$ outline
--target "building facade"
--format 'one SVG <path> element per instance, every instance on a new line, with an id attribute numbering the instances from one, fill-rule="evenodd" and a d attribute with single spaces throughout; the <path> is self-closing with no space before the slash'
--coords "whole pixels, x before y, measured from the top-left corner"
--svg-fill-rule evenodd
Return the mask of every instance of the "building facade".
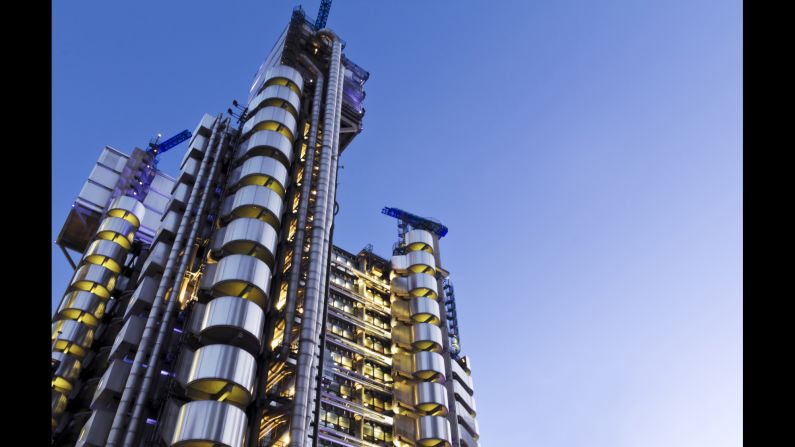
<path id="1" fill-rule="evenodd" d="M 369 74 L 344 55 L 344 42 L 330 29 L 316 29 L 299 8 L 258 71 L 240 115 L 204 116 L 193 132 L 176 178 L 157 171 L 158 142 L 128 155 L 106 146 L 72 208 L 57 241 L 76 270 L 52 319 L 52 432 L 54 445 L 107 446 L 477 446 L 478 432 L 468 358 L 461 356 L 452 285 L 441 263 L 438 234 L 403 222 L 390 260 L 365 249 L 355 255 L 332 245 L 338 157 L 362 129 L 364 86 Z M 73 262 L 68 250 L 82 254 Z"/>

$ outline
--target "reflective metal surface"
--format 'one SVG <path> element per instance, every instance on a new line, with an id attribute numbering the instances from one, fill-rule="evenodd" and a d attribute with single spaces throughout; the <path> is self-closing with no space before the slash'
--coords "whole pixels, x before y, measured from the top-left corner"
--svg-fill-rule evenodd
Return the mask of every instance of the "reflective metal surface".
<path id="1" fill-rule="evenodd" d="M 437 287 L 437 283 L 435 277 L 424 273 L 413 273 L 408 276 L 408 289 L 412 296 L 420 296 L 432 298 L 436 298 L 438 296 Z"/>
<path id="2" fill-rule="evenodd" d="M 402 298 L 405 298 L 409 296 L 408 283 L 408 278 L 404 277 L 396 277 L 391 280 L 391 292 L 396 295 Z"/>
<path id="3" fill-rule="evenodd" d="M 199 170 L 201 164 L 201 160 L 192 157 L 187 159 L 182 167 L 179 175 L 176 180 L 177 183 L 182 183 L 190 185 L 194 183 Z"/>
<path id="4" fill-rule="evenodd" d="M 217 296 L 237 296 L 253 301 L 261 307 L 266 309 L 267 301 L 267 294 L 270 284 L 270 268 L 262 261 L 254 257 L 243 255 L 232 255 L 222 258 L 218 263 L 211 280 L 213 294 Z"/>
<path id="5" fill-rule="evenodd" d="M 257 111 L 253 116 L 249 117 L 243 126 L 240 134 L 245 136 L 254 130 L 273 130 L 280 133 L 292 141 L 294 140 L 296 127 L 296 120 L 291 113 L 284 109 L 277 107 L 270 106 L 264 107 Z"/>
<path id="6" fill-rule="evenodd" d="M 103 266 L 116 273 L 120 272 L 123 263 L 128 251 L 123 245 L 108 240 L 98 239 L 90 244 L 85 253 L 82 262 Z"/>
<path id="7" fill-rule="evenodd" d="M 266 80 L 265 85 L 272 84 L 273 81 L 280 79 L 285 79 L 294 84 L 298 91 L 297 93 L 301 92 L 303 88 L 303 79 L 300 73 L 293 68 L 286 65 L 275 65 L 266 72 L 265 77 Z"/>
<path id="8" fill-rule="evenodd" d="M 233 405 L 214 401 L 195 401 L 183 405 L 180 409 L 172 438 L 169 445 L 174 446 L 207 446 L 244 447 L 245 433 L 247 426 L 247 418 L 244 411 Z"/>
<path id="9" fill-rule="evenodd" d="M 171 244 L 159 240 L 152 248 L 147 257 L 143 265 L 141 272 L 141 276 L 153 276 L 162 273 L 166 265 L 171 249 Z"/>
<path id="10" fill-rule="evenodd" d="M 287 86 L 277 85 L 269 85 L 249 103 L 249 113 L 254 113 L 261 108 L 269 106 L 281 107 L 289 111 L 297 120 L 300 107 L 300 96 Z"/>
<path id="11" fill-rule="evenodd" d="M 240 160 L 255 156 L 264 156 L 271 157 L 279 161 L 286 167 L 290 166 L 293 156 L 291 140 L 278 132 L 269 130 L 261 130 L 253 133 L 239 146 L 239 150 L 236 154 L 236 159 Z"/>
<path id="12" fill-rule="evenodd" d="M 266 187 L 276 192 L 280 197 L 284 198 L 286 185 L 288 176 L 287 170 L 282 163 L 273 158 L 264 156 L 255 156 L 247 160 L 230 174 L 228 183 L 231 189 L 234 190 L 242 186 L 251 185 L 257 185 Z"/>
<path id="13" fill-rule="evenodd" d="M 108 216 L 120 218 L 124 219 L 130 222 L 137 228 L 139 225 L 145 214 L 145 208 L 143 204 L 134 198 L 127 196 L 121 196 L 112 200 L 108 208 Z"/>
<path id="14" fill-rule="evenodd" d="M 103 219 L 98 228 L 96 236 L 99 239 L 109 240 L 115 242 L 127 249 L 129 249 L 134 238 L 136 227 L 129 221 L 121 218 L 111 217 Z"/>
<path id="15" fill-rule="evenodd" d="M 77 447 L 101 447 L 105 446 L 111 426 L 112 421 L 114 414 L 108 411 L 93 411 L 83 428 L 80 432 L 79 437 L 75 445 Z"/>
<path id="16" fill-rule="evenodd" d="M 109 358 L 121 358 L 137 347 L 140 342 L 141 336 L 145 327 L 146 319 L 138 316 L 131 316 L 125 323 L 120 331 L 115 338 L 114 343 L 109 353 Z"/>
<path id="17" fill-rule="evenodd" d="M 81 357 L 85 354 L 83 349 L 70 350 L 68 346 L 75 345 L 84 349 L 90 346 L 93 340 L 94 331 L 89 325 L 72 320 L 59 320 L 52 324 L 52 331 L 53 351 L 65 351 Z"/>
<path id="18" fill-rule="evenodd" d="M 131 369 L 131 365 L 119 359 L 111 361 L 109 366 L 105 371 L 97 385 L 90 407 L 92 409 L 114 409 L 116 405 L 116 399 L 120 397 Z"/>
<path id="19" fill-rule="evenodd" d="M 262 342 L 261 337 L 264 326 L 265 316 L 263 310 L 253 302 L 237 297 L 226 296 L 213 299 L 208 303 L 199 327 L 199 332 L 201 336 L 213 341 L 229 343 L 234 343 L 254 354 L 259 352 Z"/>
<path id="20" fill-rule="evenodd" d="M 464 389 L 458 381 L 454 381 L 453 386 L 455 399 L 460 402 L 466 407 L 469 412 L 476 414 L 477 411 L 474 398 Z"/>
<path id="21" fill-rule="evenodd" d="M 445 373 L 444 362 L 442 356 L 436 352 L 422 351 L 414 354 L 414 368 L 413 372 L 414 376 L 422 380 L 440 382 L 444 382 L 446 374 Z"/>
<path id="22" fill-rule="evenodd" d="M 103 298 L 108 298 L 115 285 L 116 273 L 106 267 L 90 264 L 84 264 L 77 269 L 70 285 L 72 290 L 81 290 L 93 293 Z"/>
<path id="23" fill-rule="evenodd" d="M 67 392 L 72 389 L 71 385 L 79 376 L 81 369 L 81 362 L 77 357 L 60 352 L 51 352 L 51 358 L 59 362 L 58 366 L 53 374 L 54 377 L 63 379 L 60 381 L 54 381 L 53 386 Z M 68 385 L 62 382 L 65 381 L 69 383 Z"/>
<path id="24" fill-rule="evenodd" d="M 459 428 L 458 432 L 459 434 L 461 447 L 479 447 L 478 442 L 474 440 L 474 439 L 463 425 L 459 424 Z"/>
<path id="25" fill-rule="evenodd" d="M 416 422 L 416 437 L 418 445 L 425 446 L 449 446 L 451 441 L 450 434 L 450 427 L 447 419 L 439 416 L 420 416 Z"/>
<path id="26" fill-rule="evenodd" d="M 276 228 L 278 227 L 281 216 L 283 200 L 275 191 L 264 187 L 251 185 L 242 187 L 234 195 L 226 198 L 221 214 L 222 220 L 227 222 L 232 219 L 244 217 L 255 218 L 267 222 Z"/>
<path id="27" fill-rule="evenodd" d="M 223 254 L 244 254 L 256 257 L 266 263 L 272 268 L 274 264 L 274 254 L 278 240 L 278 235 L 273 226 L 260 220 L 251 218 L 240 218 L 232 221 L 218 232 L 215 238 L 219 238 L 214 248 Z"/>
<path id="28" fill-rule="evenodd" d="M 470 413 L 468 409 L 459 402 L 456 402 L 456 412 L 458 419 L 458 421 L 471 435 L 473 439 L 479 439 L 479 427 L 476 420 L 474 418 Z"/>
<path id="29" fill-rule="evenodd" d="M 448 413 L 448 408 L 447 392 L 444 386 L 438 383 L 430 382 L 418 382 L 414 388 L 414 404 L 417 409 L 428 415 L 436 415 L 443 416 Z"/>
<path id="30" fill-rule="evenodd" d="M 62 300 L 58 310 L 58 317 L 64 319 L 68 319 L 80 321 L 91 327 L 96 327 L 99 321 L 104 314 L 105 306 L 105 300 L 99 296 L 92 293 L 78 290 L 67 293 L 64 299 Z"/>
<path id="31" fill-rule="evenodd" d="M 125 319 L 130 315 L 136 315 L 147 309 L 151 308 L 159 282 L 152 276 L 144 276 L 141 280 L 133 294 L 125 311 Z"/>
<path id="32" fill-rule="evenodd" d="M 468 391 L 471 394 L 474 390 L 472 381 L 470 375 L 459 365 L 457 361 L 451 361 L 453 378 L 458 381 L 462 384 L 464 389 Z"/>
<path id="33" fill-rule="evenodd" d="M 405 241 L 407 248 L 412 251 L 422 250 L 431 253 L 433 252 L 433 237 L 431 233 L 425 230 L 419 229 L 415 229 L 407 232 L 405 235 Z"/>
<path id="34" fill-rule="evenodd" d="M 404 255 L 392 256 L 392 268 L 398 273 L 414 272 L 417 273 L 426 273 L 430 275 L 435 275 L 435 260 L 432 254 L 424 251 L 411 251 Z"/>
<path id="35" fill-rule="evenodd" d="M 410 317 L 414 322 L 433 323 L 438 323 L 440 320 L 440 310 L 438 302 L 432 298 L 422 297 L 415 297 L 409 300 L 409 311 Z"/>
<path id="36" fill-rule="evenodd" d="M 416 350 L 427 351 L 441 352 L 443 344 L 441 330 L 437 325 L 426 323 L 418 323 L 411 326 L 411 331 L 412 345 Z"/>
<path id="37" fill-rule="evenodd" d="M 195 399 L 228 401 L 244 408 L 251 402 L 255 378 L 255 358 L 249 353 L 242 349 L 224 344 L 215 344 L 202 347 L 195 351 L 188 376 L 183 379 L 189 396 Z"/>

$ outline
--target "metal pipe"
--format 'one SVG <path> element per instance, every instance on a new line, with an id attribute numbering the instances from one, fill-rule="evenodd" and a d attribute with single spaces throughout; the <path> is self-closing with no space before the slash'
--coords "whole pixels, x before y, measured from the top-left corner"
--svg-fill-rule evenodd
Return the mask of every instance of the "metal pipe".
<path id="1" fill-rule="evenodd" d="M 318 362 L 319 366 L 317 378 L 315 382 L 315 400 L 316 404 L 313 412 L 315 421 L 319 421 L 319 412 L 321 407 L 320 403 L 322 390 L 321 386 L 323 361 L 325 353 L 326 341 L 327 314 L 328 312 L 328 299 L 325 299 L 323 305 L 322 322 L 320 336 L 320 350 Z M 312 447 L 318 447 L 319 424 L 316 423 L 313 428 Z M 327 276 L 324 284 L 325 296 L 328 297 L 329 287 L 329 277 Z M 332 250 L 329 248 L 326 262 L 327 266 L 330 263 Z M 332 222 L 330 240 L 333 241 L 333 237 L 334 227 Z"/>
<path id="2" fill-rule="evenodd" d="M 299 209 L 297 227 L 294 243 L 293 265 L 289 278 L 285 312 L 285 322 L 284 337 L 282 343 L 283 354 L 287 354 L 290 348 L 290 337 L 294 323 L 297 303 L 297 291 L 302 259 L 307 215 L 312 179 L 316 145 L 317 147 L 317 130 L 319 123 L 320 112 L 324 82 L 324 75 L 306 55 L 301 53 L 300 57 L 315 75 L 316 79 L 309 139 L 310 144 L 307 150 L 301 193 L 301 203 Z"/>
<path id="3" fill-rule="evenodd" d="M 194 187 L 192 190 L 178 229 L 169 257 L 149 314 L 139 347 L 137 351 L 121 398 L 112 423 L 106 446 L 114 447 L 119 443 L 127 412 L 141 376 L 143 365 L 147 355 L 148 347 L 152 340 L 167 289 L 172 280 L 177 258 L 183 247 L 185 240 L 185 235 L 190 216 L 194 208 L 199 188 Z M 204 180 L 210 156 L 206 155 L 202 161 L 196 181 L 197 186 Z M 220 122 L 220 115 L 214 122 L 208 150 L 214 145 L 217 138 L 217 132 Z"/>
<path id="4" fill-rule="evenodd" d="M 326 231 L 324 239 L 324 253 L 328 252 L 327 259 L 321 267 L 321 275 L 320 284 L 328 284 L 328 272 L 331 253 L 333 249 L 331 243 L 332 239 L 331 230 L 333 225 L 334 209 L 334 204 L 336 200 L 336 179 L 338 171 L 338 157 L 339 131 L 341 123 L 341 119 L 335 119 L 332 145 L 329 190 L 326 206 L 327 212 L 324 227 Z M 322 365 L 322 355 L 318 357 L 312 357 L 312 365 L 309 367 L 311 372 L 318 375 L 318 380 L 312 381 L 310 396 L 316 396 L 316 387 L 320 378 Z M 336 113 L 341 116 L 342 99 L 344 75 L 344 70 L 340 69 L 337 93 L 337 106 Z M 316 321 L 315 333 L 323 335 L 322 328 L 325 324 L 325 313 L 324 316 Z M 328 299 L 327 294 L 328 287 L 324 287 L 323 293 L 320 298 L 324 308 Z M 317 413 L 312 407 L 312 403 L 308 403 L 309 409 L 311 413 Z M 319 400 L 313 403 L 317 408 Z M 320 349 L 322 353 L 322 346 Z"/>
<path id="5" fill-rule="evenodd" d="M 308 412 L 308 405 L 310 397 L 311 379 L 310 369 L 315 352 L 317 335 L 316 331 L 317 309 L 319 303 L 321 290 L 320 275 L 323 262 L 324 239 L 327 239 L 328 228 L 324 228 L 327 210 L 327 198 L 330 187 L 330 170 L 335 120 L 339 119 L 336 102 L 341 60 L 341 42 L 334 36 L 332 46 L 329 80 L 326 98 L 326 109 L 324 115 L 324 131 L 313 223 L 312 239 L 301 329 L 299 349 L 296 370 L 296 390 L 291 420 L 290 442 L 293 447 L 303 447 L 306 436 L 306 427 L 311 416 Z"/>
<path id="6" fill-rule="evenodd" d="M 167 334 L 171 332 L 172 316 L 178 300 L 175 291 L 180 290 L 188 266 L 188 262 L 191 257 L 188 252 L 191 243 L 195 242 L 200 227 L 203 221 L 203 216 L 206 210 L 208 197 L 217 173 L 227 135 L 226 128 L 230 118 L 226 118 L 218 128 L 222 133 L 214 152 L 214 158 L 197 209 L 195 219 L 186 243 L 185 250 L 175 277 L 171 295 L 150 357 L 150 362 L 140 391 L 135 401 L 135 405 L 124 441 L 123 447 L 132 447 L 140 424 L 141 415 L 148 397 L 149 391 L 158 371 L 159 356 Z M 213 158 L 211 152 L 213 148 L 208 146 L 206 158 Z M 200 186 L 197 179 L 196 188 Z"/>

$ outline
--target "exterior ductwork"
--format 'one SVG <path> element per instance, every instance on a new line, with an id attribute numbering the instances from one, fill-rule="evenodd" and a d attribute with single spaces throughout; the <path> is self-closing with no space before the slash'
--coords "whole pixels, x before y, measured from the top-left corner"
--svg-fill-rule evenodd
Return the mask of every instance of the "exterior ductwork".
<path id="1" fill-rule="evenodd" d="M 56 428 L 69 400 L 69 394 L 80 374 L 81 364 L 92 345 L 97 327 L 111 298 L 124 262 L 131 248 L 135 233 L 144 217 L 145 211 L 143 204 L 132 197 L 119 196 L 110 202 L 93 240 L 88 246 L 83 255 L 54 317 L 52 327 L 52 361 L 54 366 L 52 376 L 53 401 L 52 405 L 52 430 Z"/>
<path id="2" fill-rule="evenodd" d="M 162 278 L 155 297 L 153 306 L 149 314 L 139 348 L 136 354 L 126 386 L 113 420 L 107 443 L 108 446 L 113 447 L 119 443 L 123 427 L 126 423 L 127 411 L 133 399 L 140 379 L 143 372 L 143 363 L 149 352 L 149 345 L 154 341 L 155 331 L 160 319 L 160 312 L 164 302 L 165 295 L 172 281 L 178 256 L 185 245 L 185 239 L 188 229 L 189 219 L 197 202 L 199 192 L 198 188 L 194 188 L 191 193 L 177 233 L 175 242 L 172 249 Z M 220 125 L 220 118 L 217 118 L 213 126 L 210 145 L 215 145 L 218 129 Z M 202 161 L 202 165 L 199 176 L 202 181 L 211 157 L 207 154 Z"/>
<path id="3" fill-rule="evenodd" d="M 312 396 L 312 366 L 318 341 L 317 327 L 318 311 L 323 289 L 321 268 L 326 259 L 324 242 L 328 240 L 330 228 L 323 228 L 327 213 L 333 211 L 327 209 L 328 195 L 333 193 L 334 186 L 330 182 L 333 145 L 333 132 L 327 130 L 334 129 L 339 117 L 339 106 L 337 102 L 337 93 L 341 60 L 341 42 L 333 35 L 329 80 L 326 97 L 326 109 L 324 113 L 324 131 L 318 178 L 317 195 L 314 212 L 314 226 L 312 231 L 309 264 L 296 372 L 296 388 L 293 411 L 291 419 L 290 438 L 292 447 L 302 447 L 307 437 L 306 429 L 310 422 L 310 400 Z"/>
<path id="4" fill-rule="evenodd" d="M 439 257 L 439 238 L 447 233 L 446 227 L 399 217 L 399 240 L 389 258 L 380 257 L 368 245 L 356 255 L 333 245 L 339 156 L 362 128 L 364 85 L 370 74 L 342 54 L 346 44 L 329 29 L 318 30 L 299 8 L 254 78 L 245 108 L 235 102 L 237 129 L 225 118 L 205 114 L 192 134 L 175 179 L 153 168 L 154 154 L 136 148 L 130 157 L 109 147 L 104 150 L 69 218 L 58 240 L 82 255 L 53 319 L 52 400 L 53 445 L 285 447 L 333 446 L 478 447 L 479 431 L 468 358 L 461 357 L 452 285 Z"/>
<path id="5" fill-rule="evenodd" d="M 161 351 L 166 335 L 170 332 L 173 313 L 181 297 L 176 296 L 181 287 L 189 262 L 192 258 L 191 253 L 206 212 L 209 196 L 221 162 L 227 136 L 226 128 L 230 120 L 226 119 L 216 127 L 221 136 L 214 153 L 212 143 L 208 148 L 202 163 L 195 186 L 194 192 L 205 182 L 204 188 L 201 192 L 200 201 L 196 209 L 194 222 L 189 235 L 185 243 L 184 249 L 174 281 L 170 298 L 151 353 L 149 363 L 141 389 L 136 399 L 135 405 L 124 442 L 124 447 L 132 447 L 135 441 L 144 405 L 148 401 L 150 389 L 155 376 L 159 370 L 158 365 Z M 206 171 L 211 159 L 212 164 L 207 175 Z M 190 215 L 187 210 L 185 215 Z"/>

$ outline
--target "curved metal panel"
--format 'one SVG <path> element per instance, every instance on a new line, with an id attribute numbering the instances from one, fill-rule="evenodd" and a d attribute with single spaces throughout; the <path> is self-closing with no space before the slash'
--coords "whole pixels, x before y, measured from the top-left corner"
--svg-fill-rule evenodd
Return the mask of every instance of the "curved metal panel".
<path id="1" fill-rule="evenodd" d="M 434 256 L 430 253 L 423 251 L 412 251 L 406 254 L 409 270 L 415 273 L 425 273 L 430 275 L 434 275 L 436 266 Z"/>
<path id="2" fill-rule="evenodd" d="M 59 363 L 53 375 L 52 387 L 67 394 L 72 388 L 72 384 L 79 376 L 81 369 L 81 362 L 77 357 L 60 352 L 52 352 L 51 356 L 52 360 L 58 361 Z"/>
<path id="3" fill-rule="evenodd" d="M 275 229 L 269 224 L 257 219 L 251 218 L 239 218 L 230 222 L 224 231 L 218 245 L 219 251 L 223 254 L 244 254 L 253 256 L 265 262 L 271 269 L 274 265 L 274 254 L 278 240 L 278 235 Z"/>
<path id="4" fill-rule="evenodd" d="M 264 309 L 267 304 L 267 293 L 269 289 L 271 272 L 267 264 L 254 257 L 243 255 L 231 255 L 221 259 L 218 263 L 212 279 L 212 291 L 215 296 L 235 296 L 244 298 L 254 302 Z"/>
<path id="5" fill-rule="evenodd" d="M 409 297 L 408 282 L 408 278 L 399 276 L 396 276 L 391 280 L 390 285 L 390 289 L 392 293 L 398 296 L 403 297 Z"/>
<path id="6" fill-rule="evenodd" d="M 421 351 L 413 355 L 414 365 L 413 375 L 419 379 L 427 381 L 431 381 L 443 383 L 446 375 L 442 356 L 436 352 L 426 351 Z"/>
<path id="7" fill-rule="evenodd" d="M 104 314 L 105 306 L 105 300 L 99 296 L 92 293 L 78 290 L 67 293 L 60 305 L 58 311 L 58 317 L 64 319 L 69 319 L 79 321 L 84 323 L 91 327 L 96 327 L 99 321 Z"/>
<path id="8" fill-rule="evenodd" d="M 275 65 L 266 72 L 265 77 L 266 80 L 264 84 L 268 85 L 272 84 L 272 80 L 280 79 L 285 79 L 293 83 L 298 90 L 296 93 L 300 94 L 303 89 L 303 78 L 298 70 L 286 65 Z"/>
<path id="9" fill-rule="evenodd" d="M 425 297 L 414 297 L 409 302 L 409 311 L 410 317 L 414 322 L 427 323 L 438 323 L 440 320 L 440 308 L 438 302 L 433 299 Z"/>
<path id="10" fill-rule="evenodd" d="M 56 417 L 63 413 L 66 407 L 68 400 L 66 394 L 62 392 L 52 389 L 51 412 L 53 417 Z"/>
<path id="11" fill-rule="evenodd" d="M 408 250 L 413 251 L 421 250 L 429 253 L 433 253 L 433 237 L 431 233 L 425 230 L 419 229 L 415 229 L 407 232 L 405 235 L 404 240 Z"/>
<path id="12" fill-rule="evenodd" d="M 416 408 L 425 414 L 430 415 L 445 416 L 448 412 L 448 404 L 446 388 L 442 384 L 431 382 L 418 382 L 414 388 L 414 403 Z"/>
<path id="13" fill-rule="evenodd" d="M 134 239 L 136 228 L 131 221 L 116 217 L 108 217 L 103 219 L 97 230 L 96 237 L 98 239 L 109 240 L 114 242 L 129 250 Z"/>
<path id="14" fill-rule="evenodd" d="M 246 160 L 244 163 L 231 174 L 228 184 L 234 190 L 240 187 L 248 185 L 254 185 L 263 186 L 273 190 L 278 193 L 280 197 L 284 198 L 288 175 L 287 169 L 282 163 L 270 157 L 260 156 L 256 156 Z"/>
<path id="15" fill-rule="evenodd" d="M 411 326 L 412 347 L 417 350 L 441 352 L 443 344 L 441 329 L 435 325 L 427 323 L 418 323 Z"/>
<path id="16" fill-rule="evenodd" d="M 181 407 L 177 418 L 173 436 L 169 444 L 173 446 L 189 446 L 210 445 L 230 447 L 243 447 L 245 442 L 245 433 L 247 426 L 247 418 L 244 411 L 233 405 L 215 401 L 196 401 L 187 403 Z"/>
<path id="17" fill-rule="evenodd" d="M 280 133 L 292 141 L 294 140 L 296 127 L 296 120 L 291 113 L 284 109 L 277 107 L 270 106 L 262 108 L 247 120 L 243 126 L 241 132 L 244 136 L 253 131 L 258 130 L 273 130 Z"/>
<path id="18" fill-rule="evenodd" d="M 254 98 L 249 105 L 249 113 L 254 113 L 262 107 L 271 106 L 281 107 L 287 109 L 297 120 L 300 107 L 300 96 L 288 86 L 276 85 L 270 85 Z"/>
<path id="19" fill-rule="evenodd" d="M 81 290 L 93 293 L 103 298 L 108 298 L 115 286 L 116 273 L 109 269 L 103 266 L 90 264 L 84 264 L 77 269 L 70 285 L 70 290 Z"/>
<path id="20" fill-rule="evenodd" d="M 239 345 L 255 355 L 259 352 L 262 340 L 261 340 L 265 317 L 263 310 L 253 302 L 238 297 L 226 296 L 213 299 L 208 304 L 199 328 L 200 336 L 216 341 Z"/>
<path id="21" fill-rule="evenodd" d="M 120 196 L 111 201 L 110 206 L 109 204 L 107 215 L 113 217 L 122 218 L 132 223 L 137 230 L 145 214 L 145 207 L 140 201 L 128 196 Z"/>
<path id="22" fill-rule="evenodd" d="M 437 287 L 437 282 L 434 276 L 423 273 L 413 273 L 408 276 L 408 289 L 412 296 L 420 296 L 432 298 L 436 298 L 438 296 Z"/>
<path id="23" fill-rule="evenodd" d="M 199 348 L 194 354 L 189 373 L 185 380 L 186 388 L 190 397 L 205 400 L 220 400 L 238 405 L 244 408 L 251 402 L 255 379 L 255 360 L 254 356 L 242 349 L 224 344 L 215 344 Z"/>
<path id="24" fill-rule="evenodd" d="M 266 156 L 271 157 L 281 162 L 284 166 L 289 168 L 293 158 L 293 145 L 290 139 L 278 132 L 270 130 L 261 130 L 252 133 L 241 145 L 236 155 L 236 162 L 254 156 Z"/>
<path id="25" fill-rule="evenodd" d="M 446 418 L 438 416 L 420 416 L 416 422 L 416 439 L 418 444 L 422 446 L 435 447 L 449 446 L 451 442 L 449 421 Z"/>
<path id="26" fill-rule="evenodd" d="M 232 196 L 230 196 L 224 204 L 222 215 L 222 219 L 227 222 L 232 219 L 244 217 L 259 219 L 270 224 L 276 228 L 279 226 L 283 203 L 282 199 L 275 191 L 261 186 L 252 185 L 242 187 Z"/>
<path id="27" fill-rule="evenodd" d="M 85 356 L 86 350 L 91 344 L 93 340 L 93 328 L 73 320 L 60 320 L 52 324 L 52 351 L 57 352 L 66 353 L 81 359 Z"/>
<path id="28" fill-rule="evenodd" d="M 115 242 L 101 239 L 98 239 L 90 244 L 84 255 L 82 262 L 103 266 L 117 273 L 121 272 L 121 268 L 128 251 L 125 247 Z"/>

